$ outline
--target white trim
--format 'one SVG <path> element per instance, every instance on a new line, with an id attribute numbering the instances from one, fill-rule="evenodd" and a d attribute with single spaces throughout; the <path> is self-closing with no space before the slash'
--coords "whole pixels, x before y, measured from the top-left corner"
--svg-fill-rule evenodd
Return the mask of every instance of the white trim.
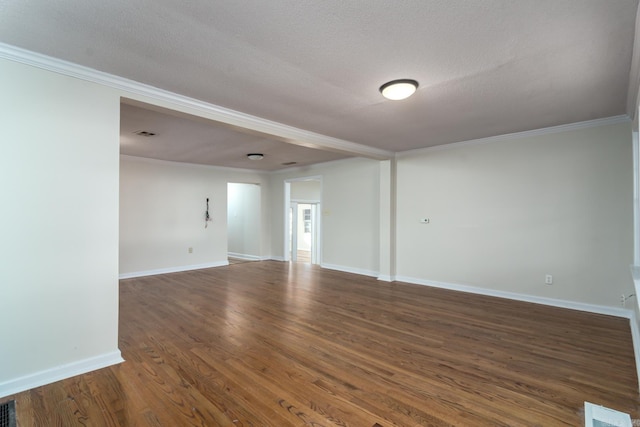
<path id="1" fill-rule="evenodd" d="M 399 159 L 429 152 L 453 149 L 469 146 L 479 145 L 506 140 L 524 138 L 588 128 L 629 122 L 632 120 L 626 115 L 620 115 L 611 117 L 560 125 L 532 130 L 501 135 L 471 140 L 457 142 L 405 151 L 396 153 L 396 158 Z"/>
<path id="2" fill-rule="evenodd" d="M 237 168 L 221 166 L 192 163 L 172 161 L 135 156 L 120 154 L 120 159 L 135 161 L 143 163 L 155 164 L 173 166 L 192 167 L 223 172 L 242 173 L 261 175 L 268 175 L 273 172 L 269 171 L 251 169 Z M 259 183 L 253 182 L 245 182 L 243 183 L 260 185 Z"/>
<path id="3" fill-rule="evenodd" d="M 0 42 L 0 58 L 32 66 L 116 89 L 128 93 L 150 98 L 154 100 L 166 102 L 203 114 L 203 116 L 216 121 L 278 137 L 281 141 L 310 148 L 324 149 L 381 160 L 394 157 L 393 152 L 312 132 L 212 104 L 121 77 L 48 56 L 33 52 Z"/>
<path id="4" fill-rule="evenodd" d="M 278 256 L 270 256 L 270 257 L 263 259 L 265 260 L 269 260 L 281 262 L 285 262 L 285 261 L 284 257 Z"/>
<path id="5" fill-rule="evenodd" d="M 632 278 L 634 284 L 635 298 L 635 307 L 637 307 L 640 313 L 640 266 L 636 265 L 631 265 L 630 267 Z"/>
<path id="6" fill-rule="evenodd" d="M 640 329 L 638 323 L 638 319 L 635 311 L 631 311 L 630 326 L 635 359 L 639 388 L 640 390 Z"/>
<path id="7" fill-rule="evenodd" d="M 122 358 L 119 349 L 115 351 L 48 369 L 0 383 L 0 397 L 4 397 L 37 387 L 65 379 L 124 362 Z"/>
<path id="8" fill-rule="evenodd" d="M 639 135 L 637 130 L 632 131 L 633 180 L 633 217 L 634 231 L 633 235 L 634 253 L 634 265 L 640 265 L 640 164 L 640 157 Z"/>
<path id="9" fill-rule="evenodd" d="M 303 199 L 291 199 L 292 204 L 294 202 L 300 204 L 319 204 L 320 202 L 319 200 Z"/>
<path id="10" fill-rule="evenodd" d="M 286 181 L 291 182 L 298 182 L 317 181 L 321 181 L 323 176 L 324 175 L 312 175 L 310 176 L 305 176 L 290 178 L 286 179 Z M 275 172 L 273 173 L 278 172 L 280 171 L 274 171 Z M 343 160 L 348 160 L 346 159 L 340 159 Z"/>
<path id="11" fill-rule="evenodd" d="M 288 262 L 291 258 L 291 239 L 290 223 L 292 219 L 291 214 L 292 209 L 291 206 L 291 182 L 287 180 L 284 180 L 284 193 L 283 198 L 284 202 L 283 213 L 283 222 L 284 220 L 283 229 L 283 260 Z"/>
<path id="12" fill-rule="evenodd" d="M 306 165 L 299 166 L 271 171 L 268 173 L 273 175 L 282 174 L 288 174 L 288 175 L 314 172 L 318 169 L 321 168 L 320 172 L 323 173 L 327 168 L 336 167 L 340 166 L 343 163 L 347 163 L 356 161 L 361 159 L 357 157 L 349 157 L 345 158 Z M 298 178 L 291 178 L 291 180 L 298 180 Z M 306 176 L 301 179 L 304 180 L 307 178 Z M 395 153 L 393 153 L 393 158 L 395 158 Z"/>
<path id="13" fill-rule="evenodd" d="M 228 252 L 228 256 L 234 258 L 245 260 L 258 261 L 262 260 L 265 258 L 259 256 L 246 254 L 242 254 L 233 252 Z"/>
<path id="14" fill-rule="evenodd" d="M 333 166 L 338 163 L 348 162 L 363 156 L 360 156 L 352 153 L 350 157 L 348 157 L 334 160 L 330 160 L 306 165 L 294 166 L 268 171 L 269 175 L 276 174 L 288 174 L 288 175 L 301 173 L 305 173 L 309 172 L 310 168 L 323 167 L 329 167 Z M 395 158 L 395 153 L 391 153 Z"/>
<path id="15" fill-rule="evenodd" d="M 228 260 L 216 262 L 194 265 L 181 266 L 164 268 L 145 271 L 132 272 L 128 273 L 123 273 L 119 275 L 119 279 L 125 279 L 148 276 L 179 272 L 187 271 L 210 268 L 225 266 L 229 265 Z"/>
<path id="16" fill-rule="evenodd" d="M 339 271 L 343 272 L 356 274 L 373 277 L 379 277 L 379 272 L 374 271 L 344 266 L 338 265 L 321 263 L 321 267 L 326 269 Z"/>
<path id="17" fill-rule="evenodd" d="M 387 282 L 392 282 L 396 281 L 396 280 L 395 276 L 385 275 L 379 275 L 377 278 L 377 280 Z"/>
<path id="18" fill-rule="evenodd" d="M 316 265 L 320 264 L 321 256 L 320 257 L 321 249 L 321 228 L 320 224 L 321 218 L 321 202 L 308 204 L 311 206 L 311 251 L 311 264 Z"/>
<path id="19" fill-rule="evenodd" d="M 284 237 L 283 248 L 284 254 L 283 261 L 291 261 L 292 256 L 291 239 L 293 241 L 290 230 L 290 223 L 291 221 L 290 210 L 292 203 L 313 204 L 317 206 L 317 212 L 315 224 L 317 228 L 316 239 L 315 263 L 312 258 L 312 264 L 321 264 L 322 262 L 322 225 L 322 209 L 323 189 L 324 183 L 322 174 L 316 175 L 308 175 L 284 179 L 284 224 L 283 233 Z M 291 199 L 291 183 L 298 182 L 306 182 L 308 181 L 318 181 L 320 184 L 320 200 L 309 201 L 300 199 Z M 336 160 L 338 162 L 349 159 Z M 272 173 L 277 173 L 277 170 Z"/>
<path id="20" fill-rule="evenodd" d="M 457 291 L 502 298 L 545 305 L 576 310 L 619 317 L 631 319 L 634 314 L 632 310 L 621 308 L 583 303 L 557 299 L 535 296 L 524 294 L 481 288 L 473 286 L 427 280 L 408 277 L 398 276 L 395 280 L 403 282 L 446 289 Z"/>

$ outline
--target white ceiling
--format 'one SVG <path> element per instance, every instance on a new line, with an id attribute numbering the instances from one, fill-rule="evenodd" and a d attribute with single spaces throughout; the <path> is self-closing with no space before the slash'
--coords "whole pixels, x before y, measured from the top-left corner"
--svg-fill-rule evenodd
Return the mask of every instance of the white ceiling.
<path id="1" fill-rule="evenodd" d="M 219 1 L 125 0 L 0 0 L 0 41 L 127 78 L 214 104 L 324 135 L 394 152 L 625 114 L 638 0 L 323 0 Z M 377 88 L 390 79 L 411 78 L 421 82 L 417 94 L 405 101 L 383 100 Z M 183 141 L 191 132 L 182 128 L 183 142 L 162 148 L 163 156 L 188 161 L 214 157 Z M 274 143 L 280 160 L 306 155 L 292 152 L 289 157 L 281 150 L 301 148 L 239 132 L 247 138 L 242 144 Z M 142 117 L 151 118 L 132 107 L 124 109 L 123 123 Z M 210 122 L 212 130 L 240 145 L 239 135 L 231 137 L 228 129 Z"/>
<path id="2" fill-rule="evenodd" d="M 273 137 L 259 134 L 208 120 L 130 101 L 121 105 L 121 118 L 120 129 L 121 153 L 127 155 L 171 161 L 267 171 L 272 171 L 292 167 L 297 167 L 339 159 L 348 157 L 344 154 L 304 147 L 279 141 Z M 262 153 L 265 157 L 258 162 L 247 158 L 248 153 Z M 152 132 L 156 134 L 150 137 L 137 135 L 139 131 Z"/>

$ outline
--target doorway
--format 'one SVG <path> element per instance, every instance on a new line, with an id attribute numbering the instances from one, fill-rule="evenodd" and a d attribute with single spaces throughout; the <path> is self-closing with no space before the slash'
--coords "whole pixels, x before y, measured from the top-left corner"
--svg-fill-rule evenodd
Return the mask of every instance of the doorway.
<path id="1" fill-rule="evenodd" d="M 227 221 L 228 243 L 228 258 L 236 260 L 257 260 L 261 259 L 260 255 L 261 237 L 261 217 L 260 213 L 261 199 L 261 188 L 259 184 L 236 183 L 227 183 Z"/>
<path id="2" fill-rule="evenodd" d="M 291 202 L 290 213 L 290 235 L 291 241 L 290 245 L 291 251 L 290 258 L 292 262 L 298 262 L 310 264 L 318 264 L 317 258 L 318 250 L 318 231 L 317 221 L 318 203 L 301 203 L 295 202 Z"/>
<path id="3" fill-rule="evenodd" d="M 320 264 L 321 245 L 320 216 L 321 181 L 320 176 L 285 181 L 285 219 L 286 223 L 284 240 L 285 244 L 285 260 L 293 262 L 312 264 Z"/>

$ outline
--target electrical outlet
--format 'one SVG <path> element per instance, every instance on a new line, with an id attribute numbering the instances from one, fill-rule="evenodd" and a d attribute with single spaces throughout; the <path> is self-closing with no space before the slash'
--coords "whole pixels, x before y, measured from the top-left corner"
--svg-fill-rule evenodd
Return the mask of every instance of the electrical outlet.
<path id="1" fill-rule="evenodd" d="M 191 247 L 188 248 L 188 253 L 193 253 L 193 248 Z"/>
<path id="2" fill-rule="evenodd" d="M 553 276 L 551 274 L 547 274 L 546 276 L 545 274 L 545 284 L 550 285 L 554 284 L 553 283 Z"/>

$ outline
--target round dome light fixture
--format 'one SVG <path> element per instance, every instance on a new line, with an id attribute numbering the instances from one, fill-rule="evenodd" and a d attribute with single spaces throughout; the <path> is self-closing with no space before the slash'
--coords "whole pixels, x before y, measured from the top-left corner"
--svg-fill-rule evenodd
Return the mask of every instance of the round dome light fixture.
<path id="1" fill-rule="evenodd" d="M 261 153 L 251 153 L 247 154 L 247 156 L 250 160 L 260 160 L 264 158 L 264 155 Z"/>
<path id="2" fill-rule="evenodd" d="M 379 89 L 382 95 L 386 98 L 392 100 L 402 100 L 407 98 L 416 92 L 419 83 L 415 80 L 409 79 L 398 79 L 386 83 L 382 85 Z"/>

